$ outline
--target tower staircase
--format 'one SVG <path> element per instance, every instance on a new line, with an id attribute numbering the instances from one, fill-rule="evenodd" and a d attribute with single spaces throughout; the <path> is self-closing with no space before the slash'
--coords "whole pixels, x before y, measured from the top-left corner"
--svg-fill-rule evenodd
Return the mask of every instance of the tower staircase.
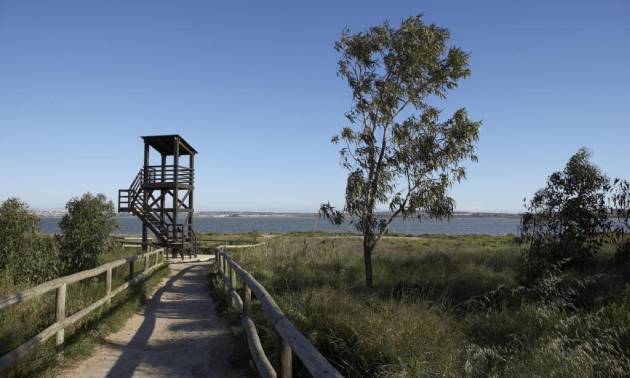
<path id="1" fill-rule="evenodd" d="M 119 190 L 118 199 L 118 212 L 125 212 L 130 213 L 139 218 L 143 224 L 143 249 L 148 246 L 147 231 L 151 231 L 154 235 L 159 246 L 169 248 L 174 255 L 196 255 L 197 245 L 197 237 L 192 224 L 193 210 L 194 164 L 193 155 L 197 152 L 178 135 L 142 137 L 145 141 L 145 163 L 128 188 Z M 162 165 L 149 165 L 149 147 L 156 149 L 162 156 Z M 190 156 L 189 168 L 179 164 L 179 157 L 184 154 Z M 170 156 L 174 164 L 165 164 Z M 184 223 L 178 222 L 178 217 L 182 219 Z"/>

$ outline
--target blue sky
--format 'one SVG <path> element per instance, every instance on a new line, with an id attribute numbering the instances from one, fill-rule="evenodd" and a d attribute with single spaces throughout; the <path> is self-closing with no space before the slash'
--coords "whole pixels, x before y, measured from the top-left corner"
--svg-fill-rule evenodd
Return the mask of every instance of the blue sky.
<path id="1" fill-rule="evenodd" d="M 114 200 L 118 189 L 127 187 L 142 164 L 141 135 L 180 133 L 198 150 L 196 204 L 197 210 L 314 211 L 326 200 L 341 205 L 346 178 L 330 139 L 345 124 L 343 115 L 350 105 L 350 91 L 336 73 L 337 54 L 332 47 L 345 26 L 356 32 L 389 19 L 394 25 L 407 16 L 423 13 L 426 20 L 451 29 L 453 43 L 471 54 L 472 75 L 441 105 L 446 112 L 465 105 L 472 118 L 483 120 L 477 164 L 470 165 L 468 180 L 452 189 L 459 211 L 520 211 L 524 198 L 543 185 L 549 172 L 561 169 L 568 158 L 582 145 L 592 149 L 594 162 L 610 175 L 630 178 L 628 154 L 630 107 L 630 1 L 608 1 L 247 1 L 0 1 L 0 200 L 16 195 L 38 209 L 61 208 L 69 198 L 87 191 L 102 192 Z"/>

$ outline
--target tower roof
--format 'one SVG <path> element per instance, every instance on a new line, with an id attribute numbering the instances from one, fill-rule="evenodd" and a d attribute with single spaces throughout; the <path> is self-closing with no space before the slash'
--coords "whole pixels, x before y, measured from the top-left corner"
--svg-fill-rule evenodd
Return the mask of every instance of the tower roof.
<path id="1" fill-rule="evenodd" d="M 176 140 L 179 140 L 180 148 L 179 155 L 194 155 L 198 152 L 183 138 L 177 134 L 170 135 L 164 135 L 146 136 L 142 136 L 142 139 L 152 147 L 163 155 L 175 155 L 175 144 Z"/>

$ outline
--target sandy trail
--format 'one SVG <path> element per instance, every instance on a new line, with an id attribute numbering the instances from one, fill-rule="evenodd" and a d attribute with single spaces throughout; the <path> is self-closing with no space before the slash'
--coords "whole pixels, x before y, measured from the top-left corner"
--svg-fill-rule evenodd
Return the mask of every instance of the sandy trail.
<path id="1" fill-rule="evenodd" d="M 142 312 L 134 314 L 119 331 L 108 336 L 104 345 L 99 347 L 92 356 L 61 372 L 58 376 L 63 377 L 234 377 L 245 377 L 249 375 L 246 368 L 238 369 L 230 364 L 230 360 L 238 344 L 226 325 L 225 321 L 217 315 L 214 304 L 209 295 L 207 279 L 208 263 L 199 262 L 195 263 L 170 264 L 170 275 L 162 281 Z"/>

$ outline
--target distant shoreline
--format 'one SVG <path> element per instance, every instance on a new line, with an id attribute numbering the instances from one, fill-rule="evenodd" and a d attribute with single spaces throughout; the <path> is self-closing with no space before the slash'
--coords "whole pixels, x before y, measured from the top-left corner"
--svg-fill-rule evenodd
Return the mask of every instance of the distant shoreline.
<path id="1" fill-rule="evenodd" d="M 201 211 L 195 213 L 195 217 L 202 218 L 311 218 L 319 217 L 319 214 L 315 213 L 285 212 L 249 212 L 227 211 Z M 489 212 L 455 212 L 451 218 L 520 218 L 521 214 L 515 213 Z M 52 218 L 61 217 L 66 214 L 64 211 L 34 211 L 40 217 Z M 135 216 L 127 213 L 120 213 L 115 215 L 122 218 Z M 384 217 L 389 215 L 389 213 L 383 212 L 377 212 L 377 215 Z"/>

